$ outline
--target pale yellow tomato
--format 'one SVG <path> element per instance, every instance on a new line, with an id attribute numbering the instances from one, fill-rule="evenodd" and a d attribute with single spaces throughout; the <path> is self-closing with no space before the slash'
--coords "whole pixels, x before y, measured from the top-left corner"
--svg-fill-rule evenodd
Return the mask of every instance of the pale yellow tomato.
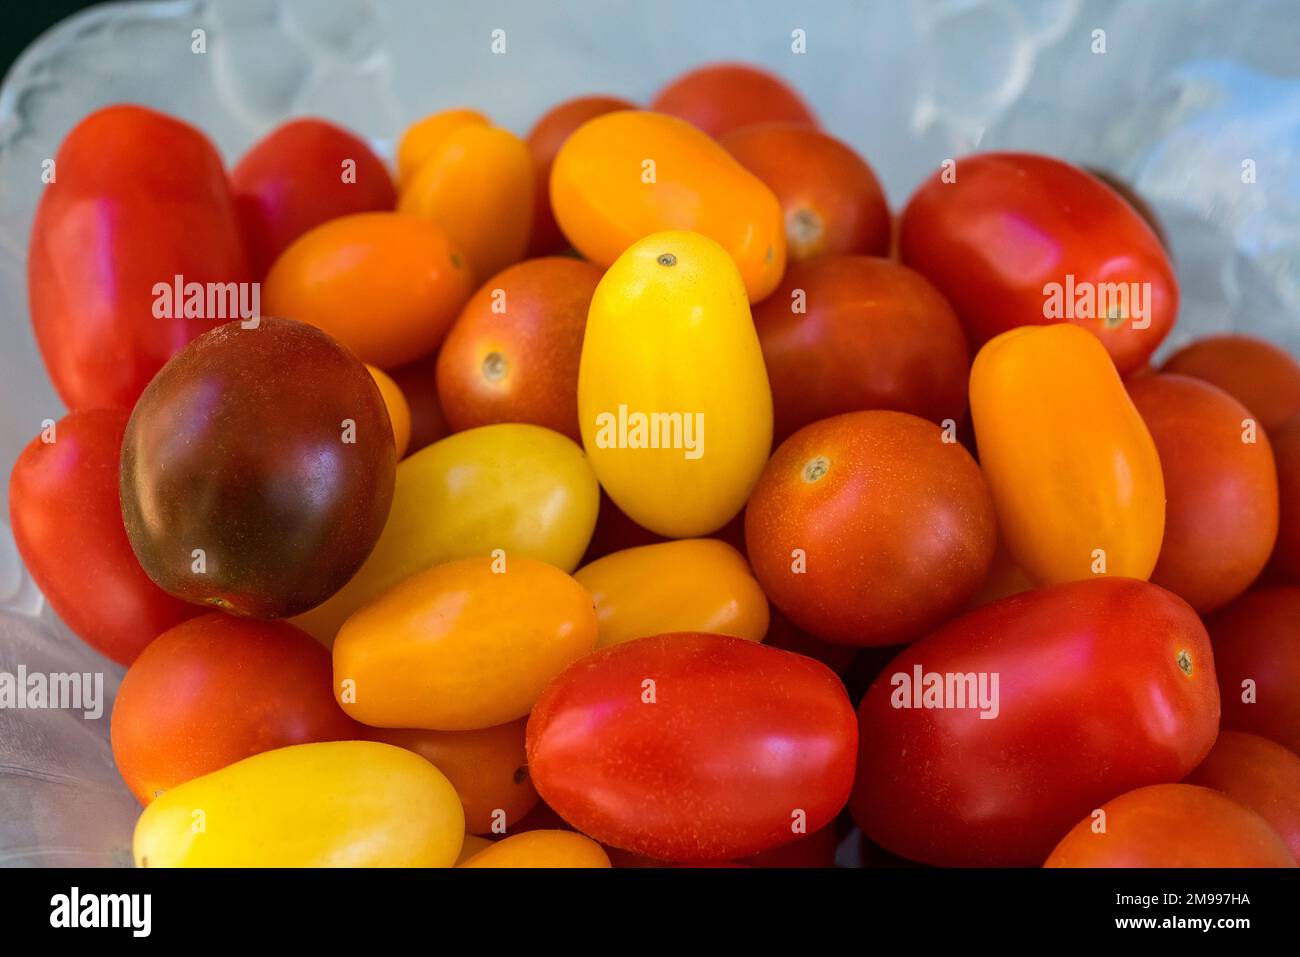
<path id="1" fill-rule="evenodd" d="M 535 830 L 508 837 L 475 854 L 458 866 L 472 868 L 610 868 L 612 863 L 600 844 L 581 834 L 565 830 Z"/>

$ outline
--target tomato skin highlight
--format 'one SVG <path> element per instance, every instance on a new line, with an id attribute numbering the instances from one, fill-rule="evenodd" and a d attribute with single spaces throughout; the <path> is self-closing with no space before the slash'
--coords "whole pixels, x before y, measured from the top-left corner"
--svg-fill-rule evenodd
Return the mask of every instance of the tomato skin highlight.
<path id="1" fill-rule="evenodd" d="M 1169 868 L 1296 867 L 1295 860 L 1281 838 L 1260 815 L 1217 791 L 1189 784 L 1169 783 L 1148 786 L 1124 793 L 1100 806 L 1106 817 L 1106 832 L 1093 832 L 1094 818 L 1090 815 L 1078 823 L 1060 842 L 1046 860 L 1044 867 Z"/>
<path id="2" fill-rule="evenodd" d="M 699 633 L 657 635 L 599 650 L 577 662 L 548 685 L 529 718 L 527 744 L 530 773 L 544 801 L 574 826 L 602 843 L 658 859 L 683 862 L 724 861 L 757 853 L 794 841 L 799 810 L 808 834 L 828 824 L 842 807 L 851 786 L 857 731 L 850 703 L 838 678 L 819 662 L 743 639 Z"/>
<path id="3" fill-rule="evenodd" d="M 1038 866 L 1073 823 L 1113 795 L 1148 784 L 1179 781 L 1208 754 L 1219 728 L 1219 694 L 1209 640 L 1197 615 L 1179 597 L 1149 583 L 1125 579 L 1099 578 L 1036 589 L 983 607 L 958 618 L 904 649 L 880 674 L 858 708 L 861 744 L 851 812 L 867 836 L 885 848 L 909 859 L 940 866 Z M 918 666 L 924 673 L 986 676 L 987 692 L 998 675 L 997 717 L 982 718 L 992 707 L 915 707 L 919 687 L 908 688 Z"/>
<path id="4" fill-rule="evenodd" d="M 1286 843 L 1295 859 L 1300 862 L 1300 756 L 1271 740 L 1256 735 L 1222 729 L 1211 752 L 1186 779 L 1187 783 L 1212 788 L 1261 815 Z"/>
<path id="5" fill-rule="evenodd" d="M 1295 692 L 1300 686 L 1300 587 L 1289 586 L 1254 589 L 1208 618 L 1206 624 L 1212 639 L 1223 704 L 1223 727 L 1268 737 L 1300 755 L 1300 698 Z"/>

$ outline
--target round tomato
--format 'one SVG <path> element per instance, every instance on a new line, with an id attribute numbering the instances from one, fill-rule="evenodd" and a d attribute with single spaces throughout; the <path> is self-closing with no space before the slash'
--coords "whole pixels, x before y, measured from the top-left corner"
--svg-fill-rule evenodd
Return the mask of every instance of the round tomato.
<path id="1" fill-rule="evenodd" d="M 900 227 L 901 259 L 931 280 L 953 305 L 974 346 L 1016 327 L 1069 321 L 1089 330 L 1102 342 L 1122 375 L 1141 365 L 1167 335 L 1177 313 L 1178 287 L 1164 247 L 1141 216 L 1109 187 L 1081 169 L 1049 157 L 1017 153 L 985 153 L 961 158 L 928 178 L 907 203 Z"/>
<path id="2" fill-rule="evenodd" d="M 837 414 L 866 409 L 892 409 L 936 421 L 964 419 L 967 405 L 966 384 L 971 359 L 962 329 L 947 301 L 919 274 L 890 260 L 861 256 L 829 256 L 807 263 L 796 263 L 787 272 L 778 291 L 754 308 L 754 317 L 773 394 L 776 438 L 780 441 L 811 422 Z"/>
<path id="3" fill-rule="evenodd" d="M 547 427 L 580 441 L 577 410 L 578 369 L 589 305 L 603 271 L 588 263 L 564 257 L 549 257 L 518 263 L 487 281 L 466 305 L 444 342 L 437 363 L 437 386 L 441 406 L 452 429 L 457 431 L 498 422 L 528 422 Z"/>
<path id="4" fill-rule="evenodd" d="M 1169 783 L 1139 788 L 1108 801 L 1073 827 L 1049 855 L 1044 867 L 1127 868 L 1198 868 L 1293 867 L 1297 864 L 1282 839 L 1260 815 L 1216 791 L 1187 784 Z"/>
<path id="5" fill-rule="evenodd" d="M 1278 525 L 1278 481 L 1269 439 L 1254 423 L 1247 409 L 1225 392 L 1205 382 L 1181 375 L 1144 375 L 1128 384 L 1128 391 L 1158 450 L 1167 500 L 1164 535 L 1157 563 L 1150 580 L 1180 595 L 1202 615 L 1223 606 L 1245 590 L 1265 567 L 1276 540 Z"/>
<path id="6" fill-rule="evenodd" d="M 77 635 L 101 653 L 123 664 L 130 664 L 148 643 L 172 626 L 201 613 L 201 609 L 165 593 L 144 572 L 130 547 L 119 502 L 118 471 L 128 412 L 115 410 L 86 410 L 69 414 L 31 441 L 16 461 L 9 482 L 9 513 L 14 542 L 35 583 L 60 619 Z"/>
<path id="7" fill-rule="evenodd" d="M 1286 582 L 1300 585 L 1300 415 L 1296 415 L 1272 433 L 1272 442 L 1277 472 L 1279 492 L 1279 531 L 1272 563 L 1272 567 Z"/>
<path id="8" fill-rule="evenodd" d="M 367 368 L 380 392 L 393 430 L 396 457 L 400 460 L 405 454 L 410 440 L 411 428 L 411 412 L 405 397 L 396 382 L 388 375 L 376 367 L 367 365 Z"/>
<path id="9" fill-rule="evenodd" d="M 131 416 L 123 442 L 120 481 L 122 511 L 133 550 L 148 575 L 171 595 L 255 617 L 283 617 L 307 611 L 334 593 L 357 571 L 379 537 L 392 500 L 396 459 L 393 433 L 380 391 L 361 361 L 316 327 L 284 319 L 261 318 L 253 329 L 232 322 L 194 341 L 167 363 L 146 389 Z"/>
<path id="10" fill-rule="evenodd" d="M 611 868 L 609 856 L 598 843 L 580 834 L 566 830 L 535 830 L 508 837 L 493 844 L 467 860 L 460 866 L 472 868 Z"/>
<path id="11" fill-rule="evenodd" d="M 811 659 L 734 637 L 691 633 L 653 636 L 596 651 L 569 668 L 548 686 L 528 719 L 527 746 L 530 773 L 542 798 L 576 828 L 604 844 L 663 860 L 690 862 L 721 861 L 766 851 L 824 827 L 839 813 L 849 793 L 857 742 L 852 707 L 837 676 Z"/>
<path id="12" fill-rule="evenodd" d="M 1223 727 L 1251 733 L 1274 740 L 1300 755 L 1300 682 L 1300 587 L 1275 587 L 1251 591 L 1206 620 L 1213 642 L 1223 704 Z"/>
<path id="13" fill-rule="evenodd" d="M 295 744 L 360 738 L 361 728 L 341 711 L 332 696 L 330 655 L 311 637 L 287 623 L 256 621 L 209 613 L 168 630 L 149 645 L 129 669 L 116 696 L 111 726 L 114 761 L 132 793 L 145 805 L 166 790 L 260 752 Z"/>
<path id="14" fill-rule="evenodd" d="M 740 63 L 716 63 L 698 67 L 679 76 L 657 93 L 650 109 L 687 120 L 708 135 L 717 137 L 730 131 L 758 123 L 783 122 L 817 127 L 816 117 L 800 96 L 779 77 L 758 67 Z"/>
<path id="15" fill-rule="evenodd" d="M 1300 412 L 1300 362 L 1284 350 L 1264 340 L 1237 334 L 1225 334 L 1198 339 L 1178 350 L 1165 361 L 1161 371 L 1199 378 L 1214 384 L 1234 397 L 1258 417 L 1261 427 L 1270 432 Z"/>
<path id="16" fill-rule="evenodd" d="M 442 111 L 425 117 L 407 128 L 398 143 L 397 164 L 400 182 L 404 185 L 410 182 L 420 167 L 442 147 L 450 134 L 465 126 L 490 127 L 490 119 L 478 110 L 459 108 Z"/>
<path id="17" fill-rule="evenodd" d="M 746 508 L 746 542 L 756 576 L 770 599 L 795 624 L 819 638 L 854 645 L 888 645 L 913 639 L 957 612 L 983 581 L 996 546 L 996 524 L 989 492 L 975 462 L 958 443 L 946 441 L 941 428 L 911 415 L 886 411 L 848 413 L 808 425 L 783 443 L 769 462 Z"/>
<path id="18" fill-rule="evenodd" d="M 1208 754 L 1219 727 L 1219 697 L 1209 640 L 1198 617 L 1184 601 L 1157 586 L 1130 579 L 1100 578 L 1036 589 L 967 613 L 903 650 L 879 675 L 859 707 L 861 745 L 851 811 L 870 839 L 903 857 L 941 866 L 1038 866 L 1069 827 L 1109 797 L 1138 786 L 1180 780 Z"/>
<path id="19" fill-rule="evenodd" d="M 1263 817 L 1284 840 L 1295 858 L 1300 862 L 1300 756 L 1277 743 L 1256 735 L 1222 729 L 1210 754 L 1187 778 L 1187 782 L 1217 790 Z"/>

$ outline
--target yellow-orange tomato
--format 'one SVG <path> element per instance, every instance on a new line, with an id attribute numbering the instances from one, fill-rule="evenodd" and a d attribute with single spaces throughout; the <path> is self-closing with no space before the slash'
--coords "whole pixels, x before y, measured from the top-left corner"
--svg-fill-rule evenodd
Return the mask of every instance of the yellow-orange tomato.
<path id="1" fill-rule="evenodd" d="M 408 182 L 425 160 L 434 154 L 451 133 L 466 125 L 490 126 L 489 118 L 477 110 L 462 108 L 446 110 L 426 117 L 407 128 L 398 144 L 397 159 L 399 179 L 403 183 Z"/>
<path id="2" fill-rule="evenodd" d="M 590 563 L 573 575 L 594 598 L 600 629 L 598 648 L 652 635 L 696 631 L 728 635 L 761 641 L 769 625 L 768 601 L 745 560 L 735 548 L 717 539 L 686 539 L 620 550 Z"/>
<path id="3" fill-rule="evenodd" d="M 509 831 L 532 810 L 539 798 L 527 774 L 525 748 L 525 718 L 505 724 L 471 731 L 436 731 L 420 729 L 368 729 L 372 739 L 406 748 L 424 757 L 448 777 L 460 798 L 465 811 L 465 828 L 468 834 L 476 835 Z"/>
<path id="4" fill-rule="evenodd" d="M 366 366 L 379 389 L 389 416 L 395 441 L 396 455 L 399 460 L 404 456 L 409 443 L 411 431 L 411 417 L 410 408 L 402 391 L 396 382 L 382 370 L 372 365 Z"/>
<path id="5" fill-rule="evenodd" d="M 449 867 L 457 861 L 464 837 L 464 819 L 459 799 L 445 776 L 424 759 L 401 748 L 375 742 L 345 741 L 296 745 L 264 752 L 169 789 L 148 805 L 136 825 L 133 844 L 135 863 L 143 867 Z"/>
<path id="6" fill-rule="evenodd" d="M 465 254 L 476 277 L 481 280 L 524 258 L 530 238 L 534 187 L 533 159 L 525 142 L 507 130 L 468 122 L 449 132 L 402 185 L 398 210 L 439 224 Z"/>
<path id="7" fill-rule="evenodd" d="M 328 646 L 349 614 L 404 579 L 431 566 L 466 557 L 490 555 L 494 550 L 547 562 L 567 572 L 578 566 L 594 530 L 600 499 L 596 477 L 582 450 L 571 440 L 542 426 L 514 423 L 501 423 L 454 434 L 413 454 L 398 464 L 393 500 L 383 532 L 361 569 L 326 602 L 295 618 L 293 622 Z"/>
<path id="8" fill-rule="evenodd" d="M 440 565 L 410 577 L 352 615 L 339 632 L 333 647 L 335 694 L 345 712 L 363 723 L 379 727 L 462 731 L 486 728 L 525 717 L 548 682 L 568 665 L 596 647 L 598 624 L 591 597 L 573 578 L 550 565 L 518 556 L 507 556 L 471 558 Z"/>
<path id="9" fill-rule="evenodd" d="M 609 857 L 599 843 L 573 831 L 559 830 L 534 830 L 506 838 L 479 852 L 459 866 L 474 868 L 610 868 L 611 864 Z"/>
<path id="10" fill-rule="evenodd" d="M 1013 561 L 1040 585 L 1104 575 L 1148 579 L 1159 555 L 1165 522 L 1165 490 L 1159 457 L 1153 440 L 1099 339 L 1083 328 L 1065 323 L 1017 328 L 991 339 L 978 353 L 971 371 L 970 398 L 981 463 L 994 498 L 1004 542 Z"/>
<path id="11" fill-rule="evenodd" d="M 342 217 L 318 226 L 300 237 L 275 261 L 262 288 L 263 313 L 303 321 L 319 327 L 353 351 L 362 361 L 386 368 L 415 360 L 438 347 L 473 290 L 471 274 L 463 255 L 438 225 L 402 213 L 374 212 Z"/>
<path id="12" fill-rule="evenodd" d="M 786 263 L 786 242 L 782 208 L 773 192 L 712 139 L 681 119 L 644 111 L 619 111 L 596 117 L 577 129 L 560 148 L 551 172 L 550 191 L 556 219 L 564 235 L 584 257 L 605 267 L 613 263 L 629 246 L 648 234 L 666 230 L 688 230 L 704 234 L 719 243 L 737 264 L 750 302 L 761 300 L 778 285 Z"/>

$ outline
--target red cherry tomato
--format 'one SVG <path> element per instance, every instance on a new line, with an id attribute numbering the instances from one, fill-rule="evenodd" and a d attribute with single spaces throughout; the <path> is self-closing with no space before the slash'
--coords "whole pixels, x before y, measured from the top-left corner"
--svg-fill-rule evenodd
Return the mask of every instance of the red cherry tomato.
<path id="1" fill-rule="evenodd" d="M 1177 313 L 1178 287 L 1167 254 L 1146 222 L 1125 200 L 1089 173 L 1059 160 L 1030 154 L 990 153 L 963 157 L 948 171 L 933 173 L 912 196 L 901 219 L 900 246 L 902 261 L 926 275 L 952 303 L 974 347 L 1014 327 L 1069 320 L 1089 329 L 1103 342 L 1122 376 L 1139 366 L 1167 335 Z M 1127 296 L 1126 309 L 1099 307 L 1103 291 L 1109 307 L 1115 305 L 1109 284 L 1122 284 L 1127 294 L 1136 282 L 1138 296 Z M 1047 295 L 1049 284 L 1057 284 L 1058 298 Z M 1049 316 L 1048 303 L 1061 306 Z M 1141 295 L 1147 282 L 1150 296 Z"/>
<path id="2" fill-rule="evenodd" d="M 903 650 L 876 679 L 858 709 L 861 746 L 851 810 L 867 837 L 907 858 L 943 866 L 1038 866 L 1070 826 L 1112 796 L 1143 785 L 1180 780 L 1208 754 L 1218 730 L 1219 698 L 1209 640 L 1198 617 L 1185 602 L 1160 587 L 1131 579 L 1099 578 L 1039 588 L 972 611 Z"/>
<path id="3" fill-rule="evenodd" d="M 1300 415 L 1296 415 L 1272 433 L 1272 441 L 1279 485 L 1279 532 L 1271 567 L 1287 583 L 1300 585 Z"/>
<path id="4" fill-rule="evenodd" d="M 114 757 L 123 778 L 141 803 L 149 803 L 158 793 L 261 752 L 297 744 L 360 738 L 362 729 L 337 706 L 332 690 L 332 663 L 328 651 L 306 633 L 285 622 L 258 621 L 211 613 L 184 623 L 163 634 L 142 653 L 122 680 L 113 709 L 111 732 Z"/>
<path id="5" fill-rule="evenodd" d="M 803 99 L 778 76 L 757 67 L 739 63 L 717 63 L 699 67 L 681 75 L 659 91 L 650 106 L 651 110 L 685 119 L 714 138 L 736 129 L 765 122 L 785 122 L 817 127 L 817 119 Z"/>
<path id="6" fill-rule="evenodd" d="M 1199 785 L 1220 791 L 1236 802 L 1259 813 L 1283 839 L 1296 859 L 1300 862 L 1300 756 L 1279 744 L 1257 735 L 1221 729 L 1214 747 L 1206 758 L 1186 779 L 1187 783 Z"/>
<path id="7" fill-rule="evenodd" d="M 190 340 L 229 319 L 240 318 L 238 297 L 225 299 L 224 309 L 232 315 L 184 318 L 184 301 L 168 303 L 157 286 L 198 283 L 206 290 L 208 283 L 246 283 L 253 278 L 243 248 L 234 201 L 219 154 L 202 132 L 171 117 L 137 106 L 111 106 L 91 114 L 70 132 L 55 157 L 55 180 L 44 188 L 33 223 L 28 256 L 29 305 L 36 337 L 53 384 L 68 408 L 130 407 L 162 364 Z M 156 307 L 176 317 L 157 318 Z"/>
<path id="8" fill-rule="evenodd" d="M 1222 727 L 1267 737 L 1300 754 L 1300 636 L 1300 587 L 1277 587 L 1252 590 L 1208 619 L 1207 624 L 1213 643 L 1223 709 Z"/>
<path id="9" fill-rule="evenodd" d="M 966 411 L 970 357 L 962 328 L 949 304 L 922 275 L 889 260 L 863 256 L 832 256 L 792 265 L 775 293 L 754 307 L 754 316 L 773 394 L 775 439 L 779 442 L 810 422 L 849 411 L 888 408 L 940 422 L 947 417 L 961 423 Z"/>
<path id="10" fill-rule="evenodd" d="M 530 716 L 527 733 L 528 770 L 543 800 L 582 832 L 606 844 L 662 860 L 685 862 L 723 861 L 772 849 L 828 825 L 842 808 L 851 784 L 856 732 L 851 705 L 838 678 L 819 662 L 743 639 L 698 633 L 678 633 L 645 638 L 600 650 L 575 663 L 546 689 Z"/>
<path id="11" fill-rule="evenodd" d="M 1212 383 L 1235 397 L 1255 415 L 1264 429 L 1270 432 L 1300 412 L 1300 362 L 1284 350 L 1264 340 L 1238 334 L 1227 334 L 1198 339 L 1177 351 L 1166 360 L 1161 371 L 1196 377 Z"/>
<path id="12" fill-rule="evenodd" d="M 202 612 L 200 608 L 168 595 L 148 578 L 131 549 L 119 505 L 118 468 L 128 412 L 116 410 L 87 410 L 71 413 L 54 425 L 51 443 L 36 437 L 19 456 L 9 480 L 10 523 L 20 555 L 49 604 L 70 629 L 98 651 L 123 664 L 130 664 L 146 645 L 167 629 Z"/>
<path id="13" fill-rule="evenodd" d="M 282 124 L 252 147 L 232 170 L 231 181 L 251 263 L 258 278 L 264 277 L 275 259 L 298 237 L 326 221 L 354 213 L 394 210 L 397 197 L 388 169 L 363 140 L 348 131 L 318 118 L 303 118 Z"/>

